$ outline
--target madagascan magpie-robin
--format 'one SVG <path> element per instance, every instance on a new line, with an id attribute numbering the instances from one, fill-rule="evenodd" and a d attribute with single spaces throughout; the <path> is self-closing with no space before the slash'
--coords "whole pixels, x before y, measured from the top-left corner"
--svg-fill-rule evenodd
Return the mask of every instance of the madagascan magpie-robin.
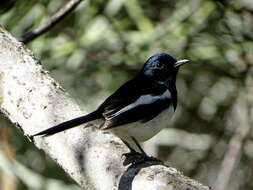
<path id="1" fill-rule="evenodd" d="M 160 53 L 152 56 L 147 60 L 138 75 L 124 84 L 110 96 L 94 111 L 86 115 L 64 122 L 45 130 L 33 135 L 33 136 L 44 135 L 51 135 L 88 122 L 100 122 L 99 129 L 110 131 L 121 139 L 127 146 L 131 152 L 125 154 L 125 156 L 136 155 L 146 159 L 148 157 L 140 146 L 138 142 L 146 141 L 158 133 L 162 129 L 166 127 L 177 106 L 177 100 L 176 77 L 180 66 L 188 62 L 186 59 L 178 61 L 167 53 Z M 133 142 L 137 145 L 141 152 L 141 154 L 129 145 Z"/>

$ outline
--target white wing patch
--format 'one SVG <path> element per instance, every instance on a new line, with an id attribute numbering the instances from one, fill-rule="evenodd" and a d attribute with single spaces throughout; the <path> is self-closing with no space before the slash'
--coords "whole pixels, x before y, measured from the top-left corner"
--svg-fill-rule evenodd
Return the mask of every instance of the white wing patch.
<path id="1" fill-rule="evenodd" d="M 111 116 L 106 118 L 106 120 L 108 120 L 112 119 L 117 116 L 129 110 L 141 105 L 151 104 L 158 100 L 162 100 L 164 99 L 171 98 L 171 94 L 169 90 L 166 90 L 163 94 L 155 96 L 149 95 L 145 95 L 141 96 L 133 103 L 123 108 L 117 112 L 111 115 Z"/>

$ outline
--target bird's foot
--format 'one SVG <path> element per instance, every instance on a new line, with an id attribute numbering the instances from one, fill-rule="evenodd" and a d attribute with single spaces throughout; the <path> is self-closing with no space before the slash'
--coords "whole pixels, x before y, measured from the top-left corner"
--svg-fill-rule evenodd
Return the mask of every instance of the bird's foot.
<path id="1" fill-rule="evenodd" d="M 126 166 L 130 164 L 134 165 L 139 164 L 150 161 L 162 163 L 162 161 L 154 157 L 150 156 L 149 156 L 146 154 L 141 153 L 134 151 L 132 151 L 128 153 L 123 153 L 125 154 L 121 155 L 125 157 L 125 159 L 123 163 L 124 166 Z"/>

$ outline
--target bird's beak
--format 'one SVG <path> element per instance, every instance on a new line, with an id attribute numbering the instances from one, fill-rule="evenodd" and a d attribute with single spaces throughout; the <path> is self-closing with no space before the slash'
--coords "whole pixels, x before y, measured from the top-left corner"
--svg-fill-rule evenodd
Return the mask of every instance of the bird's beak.
<path id="1" fill-rule="evenodd" d="M 186 59 L 181 60 L 177 61 L 174 65 L 175 68 L 178 68 L 188 62 L 190 61 Z"/>

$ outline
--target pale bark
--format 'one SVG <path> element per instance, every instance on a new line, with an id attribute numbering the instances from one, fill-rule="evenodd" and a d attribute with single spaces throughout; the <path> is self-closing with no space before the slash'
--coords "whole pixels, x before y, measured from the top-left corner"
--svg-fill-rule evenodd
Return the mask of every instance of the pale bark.
<path id="1" fill-rule="evenodd" d="M 123 161 L 122 154 L 128 151 L 119 139 L 110 134 L 104 133 L 92 127 L 84 129 L 84 127 L 79 127 L 48 137 L 38 137 L 34 139 L 35 144 L 38 148 L 42 149 L 66 171 L 75 181 L 86 189 L 99 190 L 111 190 L 115 189 L 126 190 L 197 190 L 206 190 L 210 188 L 201 184 L 180 174 L 180 172 L 173 168 L 161 165 L 155 165 L 151 162 L 136 166 L 131 168 L 123 167 L 122 163 Z M 25 135 L 30 135 L 47 128 L 55 124 L 84 114 L 76 103 L 42 67 L 40 63 L 31 52 L 2 28 L 0 28 L 0 109 L 10 120 L 22 129 Z"/>

